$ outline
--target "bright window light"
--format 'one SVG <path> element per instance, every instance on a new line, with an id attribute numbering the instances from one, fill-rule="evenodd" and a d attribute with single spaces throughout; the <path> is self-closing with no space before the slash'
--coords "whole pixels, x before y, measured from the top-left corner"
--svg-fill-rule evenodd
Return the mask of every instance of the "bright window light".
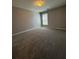
<path id="1" fill-rule="evenodd" d="M 45 13 L 43 14 L 42 15 L 42 19 L 43 25 L 48 25 L 48 15 L 49 14 Z"/>

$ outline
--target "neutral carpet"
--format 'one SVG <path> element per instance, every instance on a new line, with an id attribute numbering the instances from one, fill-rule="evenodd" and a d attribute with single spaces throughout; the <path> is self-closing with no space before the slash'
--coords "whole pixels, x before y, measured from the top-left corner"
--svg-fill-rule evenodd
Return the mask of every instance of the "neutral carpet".
<path id="1" fill-rule="evenodd" d="M 65 31 L 57 30 L 53 30 L 45 28 L 37 28 L 39 29 L 32 30 L 15 36 L 13 36 L 12 43 L 12 58 L 15 59 L 66 59 L 66 32 Z"/>

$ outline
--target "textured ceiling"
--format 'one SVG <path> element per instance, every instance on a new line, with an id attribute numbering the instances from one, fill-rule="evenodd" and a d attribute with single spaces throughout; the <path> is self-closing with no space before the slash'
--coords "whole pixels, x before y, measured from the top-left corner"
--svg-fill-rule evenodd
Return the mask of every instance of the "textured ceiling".
<path id="1" fill-rule="evenodd" d="M 48 9 L 55 8 L 60 6 L 65 5 L 66 1 L 64 0 L 45 0 L 45 5 L 41 7 L 38 7 L 34 6 L 34 0 L 12 0 L 12 5 L 16 7 L 27 9 L 32 11 L 36 11 L 39 12 L 44 11 Z"/>

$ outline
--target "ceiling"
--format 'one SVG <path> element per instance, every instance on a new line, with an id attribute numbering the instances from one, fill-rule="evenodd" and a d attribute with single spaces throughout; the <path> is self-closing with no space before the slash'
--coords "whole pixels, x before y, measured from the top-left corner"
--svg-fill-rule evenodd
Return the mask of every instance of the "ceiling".
<path id="1" fill-rule="evenodd" d="M 66 0 L 45 0 L 45 5 L 41 7 L 36 7 L 34 4 L 34 0 L 12 0 L 12 6 L 22 8 L 27 9 L 33 11 L 39 12 L 44 11 L 48 9 L 55 8 L 66 4 Z"/>

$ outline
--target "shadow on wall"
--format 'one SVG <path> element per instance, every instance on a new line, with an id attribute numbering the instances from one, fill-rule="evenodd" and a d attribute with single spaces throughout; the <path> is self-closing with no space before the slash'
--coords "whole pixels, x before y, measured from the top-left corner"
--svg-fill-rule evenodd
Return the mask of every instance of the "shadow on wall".
<path id="1" fill-rule="evenodd" d="M 48 27 L 53 29 L 57 29 L 66 30 L 66 6 L 64 6 L 54 9 L 52 9 L 48 11 L 48 23 L 49 23 Z"/>

